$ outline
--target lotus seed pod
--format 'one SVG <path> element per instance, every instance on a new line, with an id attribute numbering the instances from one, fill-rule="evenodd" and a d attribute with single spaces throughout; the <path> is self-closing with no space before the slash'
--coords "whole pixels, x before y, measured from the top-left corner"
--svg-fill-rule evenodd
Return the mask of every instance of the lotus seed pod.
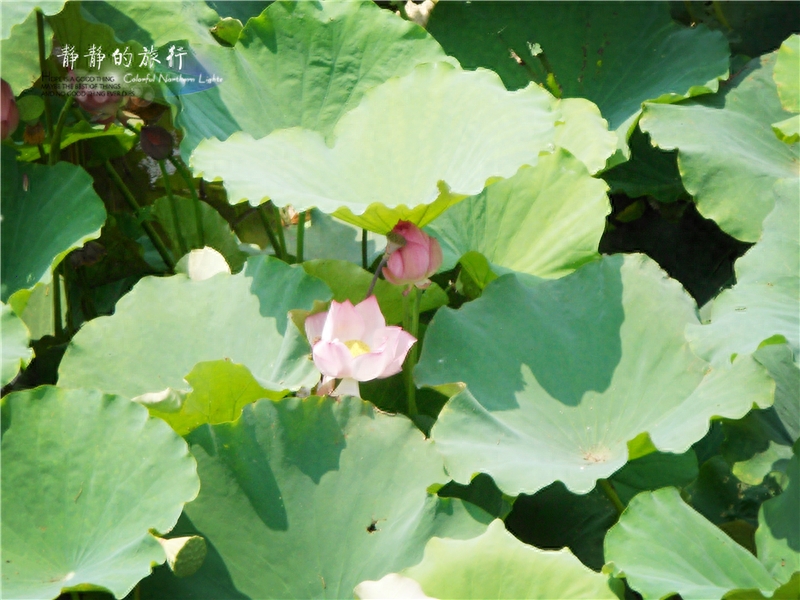
<path id="1" fill-rule="evenodd" d="M 176 538 L 167 539 L 156 537 L 164 550 L 167 558 L 167 563 L 170 568 L 177 577 L 185 577 L 194 574 L 202 565 L 207 552 L 207 546 L 203 537 L 199 536 L 189 536 Z"/>

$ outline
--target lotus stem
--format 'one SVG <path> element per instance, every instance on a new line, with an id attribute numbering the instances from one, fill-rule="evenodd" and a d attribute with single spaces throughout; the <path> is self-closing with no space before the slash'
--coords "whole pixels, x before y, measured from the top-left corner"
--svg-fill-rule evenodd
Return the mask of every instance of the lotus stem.
<path id="1" fill-rule="evenodd" d="M 368 258 L 367 254 L 368 246 L 368 233 L 366 229 L 362 228 L 361 241 L 361 248 L 362 268 L 366 270 L 368 267 Z"/>
<path id="2" fill-rule="evenodd" d="M 418 340 L 420 302 L 422 290 L 414 286 L 410 286 L 406 291 L 403 297 L 404 307 L 404 320 L 403 325 L 405 330 L 409 332 L 418 341 L 410 349 L 403 366 L 403 370 L 406 382 L 407 390 L 408 413 L 410 417 L 416 416 L 418 412 L 416 401 L 416 388 L 413 377 L 413 369 L 417 362 L 419 341 Z"/>
<path id="3" fill-rule="evenodd" d="M 597 480 L 600 488 L 612 503 L 620 516 L 625 509 L 625 507 L 618 495 L 609 481 L 605 478 Z"/>
<path id="4" fill-rule="evenodd" d="M 306 211 L 302 211 L 299 215 L 298 223 L 297 238 L 296 263 L 302 263 L 304 259 L 304 240 L 306 216 Z"/>
<path id="5" fill-rule="evenodd" d="M 61 339 L 64 332 L 61 317 L 61 288 L 59 268 L 57 265 L 53 270 L 52 278 L 53 290 L 53 312 L 54 334 L 57 339 Z"/>
<path id="6" fill-rule="evenodd" d="M 266 233 L 276 257 L 283 260 L 285 257 L 279 242 L 275 234 L 269 221 L 269 217 L 266 211 L 266 206 L 263 204 L 257 208 L 257 211 L 264 227 Z"/>
<path id="7" fill-rule="evenodd" d="M 275 222 L 278 238 L 284 258 L 288 260 L 288 254 L 286 248 L 286 243 L 283 229 L 282 220 L 279 208 L 272 202 L 270 202 L 271 206 L 272 206 Z"/>
<path id="8" fill-rule="evenodd" d="M 51 144 L 49 162 L 50 166 L 55 165 L 58 160 L 60 152 L 61 137 L 68 112 L 74 101 L 74 96 L 69 96 L 66 101 L 64 106 L 62 109 L 51 140 Z"/>

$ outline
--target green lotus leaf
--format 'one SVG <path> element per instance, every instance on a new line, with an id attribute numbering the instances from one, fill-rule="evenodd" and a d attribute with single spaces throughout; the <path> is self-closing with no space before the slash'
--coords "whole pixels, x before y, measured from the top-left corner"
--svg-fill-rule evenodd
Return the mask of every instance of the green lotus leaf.
<path id="1" fill-rule="evenodd" d="M 27 2 L 4 2 L 0 4 L 3 38 L 0 42 L 0 61 L 2 65 L 2 77 L 10 86 L 14 94 L 18 94 L 31 87 L 41 74 L 41 70 L 38 60 L 37 24 L 36 15 L 33 11 L 36 4 Z M 49 54 L 52 48 L 52 38 L 49 27 L 45 22 L 45 52 Z M 63 6 L 64 2 L 54 2 Z"/>
<path id="2" fill-rule="evenodd" d="M 354 264 L 343 261 L 331 260 L 304 261 L 303 266 L 306 273 L 322 280 L 329 286 L 333 293 L 333 299 L 340 303 L 348 299 L 354 305 L 364 300 L 372 279 L 373 275 Z M 373 293 L 388 324 L 400 324 L 403 319 L 404 304 L 403 295 L 404 288 L 383 280 L 377 280 Z M 420 300 L 420 312 L 436 309 L 448 303 L 447 294 L 434 282 L 423 293 Z"/>
<path id="3" fill-rule="evenodd" d="M 13 34 L 12 30 L 14 27 L 27 21 L 36 8 L 40 9 L 45 15 L 52 15 L 61 11 L 65 3 L 65 0 L 17 0 L 19 1 L 3 3 L 0 12 L 2 15 L 2 26 L 0 29 L 0 39 L 4 40 L 8 38 Z"/>
<path id="4" fill-rule="evenodd" d="M 29 347 L 30 337 L 30 332 L 25 324 L 8 305 L 3 303 L 0 312 L 0 331 L 2 331 L 2 373 L 0 377 L 0 386 L 4 386 L 14 379 L 19 371 L 29 363 L 33 356 L 33 350 Z"/>
<path id="5" fill-rule="evenodd" d="M 677 592 L 685 600 L 704 600 L 721 597 L 733 589 L 758 590 L 770 593 L 779 586 L 755 556 L 740 546 L 727 535 L 683 502 L 676 488 L 663 488 L 654 492 L 643 492 L 633 499 L 617 524 L 609 530 L 605 543 L 606 560 L 611 562 L 605 567 L 617 577 L 624 576 L 631 587 L 645 598 L 663 598 Z"/>
<path id="6" fill-rule="evenodd" d="M 685 188 L 693 196 L 699 211 L 704 217 L 714 220 L 723 231 L 745 242 L 756 242 L 760 236 L 763 222 L 774 206 L 773 196 L 767 193 L 780 178 L 798 178 L 798 147 L 782 143 L 773 133 L 771 125 L 789 116 L 781 106 L 772 76 L 776 57 L 775 52 L 752 61 L 717 94 L 673 105 L 661 104 L 646 104 L 640 125 L 651 137 L 653 143 L 663 150 L 678 150 L 678 164 Z"/>
<path id="7" fill-rule="evenodd" d="M 781 104 L 786 111 L 795 113 L 800 112 L 800 79 L 797 74 L 800 70 L 800 35 L 794 33 L 782 44 L 778 52 L 773 74 Z"/>
<path id="8" fill-rule="evenodd" d="M 800 365 L 800 314 L 797 309 L 800 295 L 800 258 L 797 253 L 800 242 L 800 210 L 797 199 L 798 180 L 783 180 L 775 186 L 775 207 L 764 222 L 761 240 L 735 263 L 736 285 L 722 292 L 713 302 L 709 310 L 709 324 L 688 326 L 686 334 L 693 348 L 699 355 L 715 364 L 728 363 L 734 355 L 754 353 L 764 340 L 781 335 L 794 353 L 795 365 Z"/>
<path id="9" fill-rule="evenodd" d="M 224 179 L 230 203 L 248 200 L 256 206 L 269 197 L 279 205 L 291 204 L 299 211 L 315 206 L 353 224 L 380 233 L 388 233 L 400 218 L 425 225 L 454 203 L 483 189 L 489 179 L 512 176 L 522 164 L 535 165 L 539 152 L 553 145 L 557 112 L 552 111 L 552 97 L 534 85 L 517 92 L 507 92 L 495 74 L 488 71 L 464 72 L 444 63 L 418 65 L 410 75 L 393 79 L 367 93 L 362 103 L 342 117 L 336 125 L 332 148 L 320 132 L 298 128 L 279 130 L 259 140 L 246 133 L 236 133 L 224 142 L 208 139 L 199 145 L 192 156 L 192 166 L 207 179 Z M 386 119 L 387 110 L 394 118 Z"/>
<path id="10" fill-rule="evenodd" d="M 5 303 L 15 291 L 33 288 L 38 282 L 50 282 L 52 269 L 70 251 L 83 245 L 86 241 L 99 237 L 101 228 L 106 219 L 106 212 L 103 203 L 94 190 L 92 177 L 82 168 L 62 161 L 53 166 L 17 163 L 14 153 L 4 149 L 2 155 L 2 256 L 0 262 L 3 275 L 0 298 Z"/>
<path id="11" fill-rule="evenodd" d="M 257 381 L 246 367 L 226 360 L 199 362 L 185 378 L 192 389 L 183 401 L 178 412 L 164 412 L 155 407 L 148 407 L 151 415 L 159 417 L 172 426 L 178 434 L 185 435 L 202 424 L 215 424 L 235 421 L 240 416 L 244 406 L 264 398 L 276 400 L 282 397 L 283 393 L 266 389 Z"/>
<path id="12" fill-rule="evenodd" d="M 291 267 L 276 259 L 261 256 L 250 259 L 242 273 L 236 275 L 220 274 L 202 281 L 193 281 L 181 274 L 166 278 L 146 277 L 117 303 L 114 315 L 91 320 L 74 337 L 60 366 L 59 383 L 67 387 L 90 387 L 132 398 L 169 389 L 185 393 L 190 387 L 183 379 L 198 362 L 225 359 L 246 366 L 264 388 L 277 392 L 312 384 L 319 376 L 308 357 L 308 345 L 303 334 L 287 321 L 287 312 L 292 308 L 311 309 L 315 300 L 329 300 L 330 292 L 323 282 L 305 274 L 300 267 Z"/>
<path id="13" fill-rule="evenodd" d="M 384 415 L 368 403 L 354 398 L 334 399 L 311 397 L 258 402 L 245 407 L 241 418 L 235 423 L 200 427 L 189 436 L 201 481 L 201 495 L 185 509 L 193 524 L 218 551 L 236 588 L 252 598 L 342 598 L 351 596 L 355 585 L 365 579 L 376 579 L 419 562 L 426 542 L 433 536 L 467 539 L 481 533 L 491 518 L 474 506 L 467 512 L 461 501 L 431 495 L 426 489 L 448 479 L 434 445 L 405 417 Z"/>
<path id="14" fill-rule="evenodd" d="M 125 19 L 97 20 L 82 10 L 88 5 L 104 5 L 104 2 L 67 2 L 63 10 L 55 16 L 48 18 L 48 22 L 52 29 L 55 39 L 72 46 L 78 55 L 73 67 L 77 75 L 115 77 L 114 82 L 122 84 L 129 90 L 131 86 L 120 79 L 123 73 L 143 77 L 151 73 L 147 66 L 142 64 L 141 56 L 144 46 L 135 40 L 129 39 L 121 25 Z M 131 64 L 127 67 L 116 65 L 112 57 L 113 52 L 118 48 L 122 53 L 127 47 L 132 56 Z M 99 47 L 101 52 L 106 55 L 105 59 L 92 66 L 89 51 L 92 45 Z M 67 76 L 67 69 L 57 54 L 51 63 L 58 66 L 59 72 L 50 72 L 51 77 Z"/>
<path id="15" fill-rule="evenodd" d="M 566 97 L 583 97 L 595 103 L 613 131 L 618 132 L 620 149 L 625 151 L 625 141 L 635 125 L 643 101 L 673 102 L 695 95 L 716 91 L 719 79 L 728 74 L 728 45 L 723 35 L 703 27 L 687 29 L 672 22 L 667 5 L 655 3 L 599 3 L 475 2 L 469 3 L 441 3 L 432 14 L 427 28 L 448 53 L 456 57 L 464 68 L 488 67 L 497 72 L 509 89 L 522 88 L 532 80 Z"/>
<path id="16" fill-rule="evenodd" d="M 800 368 L 795 364 L 792 350 L 785 344 L 765 344 L 754 353 L 754 358 L 767 368 L 776 385 L 774 408 L 787 434 L 790 443 L 796 442 L 800 435 L 800 404 L 796 403 L 797 395 L 796 390 L 800 389 Z"/>
<path id="17" fill-rule="evenodd" d="M 193 44 L 192 49 L 206 70 L 223 78 L 222 84 L 211 89 L 177 97 L 174 101 L 180 109 L 175 122 L 186 132 L 180 149 L 188 157 L 202 139 L 214 137 L 224 140 L 236 131 L 245 131 L 258 139 L 277 129 L 299 126 L 329 135 L 340 116 L 358 105 L 366 91 L 392 77 L 408 74 L 419 63 L 448 60 L 441 48 L 424 30 L 369 2 L 315 3 L 274 2 L 259 16 L 248 21 L 234 47 L 226 49 L 215 42 L 208 45 Z"/>
<path id="18" fill-rule="evenodd" d="M 787 583 L 795 572 L 800 571 L 800 529 L 797 522 L 797 516 L 800 512 L 800 462 L 796 453 L 789 462 L 787 471 L 789 483 L 786 489 L 778 496 L 763 503 L 759 512 L 759 526 L 755 534 L 758 556 L 772 576 L 781 583 Z"/>
<path id="19" fill-rule="evenodd" d="M 607 161 L 615 152 L 617 145 L 617 137 L 615 133 L 608 131 L 608 123 L 602 116 L 596 105 L 583 98 L 564 98 L 557 103 L 563 119 L 557 124 L 555 144 L 567 150 L 585 164 L 590 173 L 594 174 L 603 169 Z"/>
<path id="20" fill-rule="evenodd" d="M 148 417 L 146 409 L 123 398 L 90 391 L 44 387 L 13 393 L 3 399 L 2 476 L 3 507 L 8 518 L 2 519 L 3 595 L 10 598 L 54 598 L 64 591 L 102 589 L 123 598 L 154 565 L 165 560 L 164 552 L 148 531 L 168 532 L 175 525 L 184 504 L 196 497 L 199 487 L 195 463 L 184 441 L 162 422 Z"/>
<path id="21" fill-rule="evenodd" d="M 151 214 L 159 223 L 166 233 L 174 256 L 182 256 L 182 250 L 199 249 L 206 247 L 214 248 L 222 255 L 232 271 L 240 271 L 247 257 L 239 248 L 239 244 L 227 221 L 212 207 L 207 203 L 183 197 L 174 196 L 174 205 L 168 196 L 157 199 L 153 204 Z"/>
<path id="22" fill-rule="evenodd" d="M 193 44 L 205 42 L 211 43 L 213 39 L 208 29 L 220 21 L 217 13 L 204 2 L 184 1 L 167 3 L 155 1 L 119 2 L 94 1 L 81 3 L 81 11 L 85 19 L 95 22 L 113 24 L 114 32 L 119 39 L 134 40 L 143 46 L 161 46 L 171 41 L 185 40 Z"/>
<path id="23" fill-rule="evenodd" d="M 505 275 L 490 283 L 478 299 L 456 310 L 441 308 L 430 323 L 415 377 L 416 384 L 432 386 L 455 382 L 465 382 L 468 388 L 448 401 L 431 433 L 453 479 L 463 483 L 478 471 L 488 473 L 506 494 L 532 493 L 559 479 L 576 494 L 592 490 L 597 479 L 610 476 L 631 457 L 642 455 L 640 435 L 649 434 L 648 446 L 664 452 L 683 453 L 706 433 L 712 416 L 741 417 L 754 405 L 771 405 L 774 386 L 765 369 L 747 355 L 725 368 L 713 368 L 690 351 L 683 334 L 686 324 L 697 323 L 694 304 L 678 283 L 666 277 L 653 261 L 642 255 L 616 255 L 586 265 L 572 274 L 554 281 Z"/>
<path id="24" fill-rule="evenodd" d="M 573 271 L 582 264 L 599 258 L 597 248 L 605 227 L 605 218 L 610 210 L 605 182 L 591 177 L 583 164 L 567 152 L 559 149 L 552 154 L 541 156 L 536 168 L 524 167 L 513 177 L 489 186 L 485 190 L 453 207 L 428 227 L 441 243 L 446 263 L 453 264 L 467 252 L 478 251 L 492 263 L 504 268 L 548 278 L 560 277 Z"/>
<path id="25" fill-rule="evenodd" d="M 545 551 L 522 543 L 507 531 L 502 521 L 496 518 L 482 535 L 469 540 L 431 539 L 426 546 L 423 560 L 418 564 L 400 573 L 418 582 L 427 596 L 440 599 L 495 598 L 515 598 L 544 599 L 560 598 L 613 599 L 618 598 L 609 586 L 608 577 L 593 571 L 582 564 L 569 550 Z"/>

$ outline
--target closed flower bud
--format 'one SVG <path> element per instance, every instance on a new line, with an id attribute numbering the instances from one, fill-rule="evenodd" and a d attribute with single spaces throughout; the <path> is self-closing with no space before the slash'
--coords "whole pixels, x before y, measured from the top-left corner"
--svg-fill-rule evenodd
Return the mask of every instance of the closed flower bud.
<path id="1" fill-rule="evenodd" d="M 390 242 L 387 246 L 389 254 L 389 258 L 383 270 L 384 277 L 392 283 L 399 285 L 415 285 L 420 288 L 424 288 L 430 285 L 429 277 L 435 273 L 441 265 L 443 258 L 441 248 L 437 240 L 433 238 L 412 223 L 400 220 L 388 236 Z"/>
<path id="2" fill-rule="evenodd" d="M 14 133 L 19 123 L 19 112 L 15 101 L 13 92 L 9 84 L 4 80 L 0 80 L 0 116 L 1 120 L 0 135 L 0 139 L 5 139 Z"/>

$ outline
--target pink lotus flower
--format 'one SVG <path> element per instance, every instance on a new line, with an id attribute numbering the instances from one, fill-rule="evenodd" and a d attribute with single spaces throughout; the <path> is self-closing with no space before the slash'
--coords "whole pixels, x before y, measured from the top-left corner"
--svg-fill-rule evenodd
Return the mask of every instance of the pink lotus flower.
<path id="1" fill-rule="evenodd" d="M 388 247 L 389 257 L 383 271 L 384 277 L 389 281 L 397 285 L 408 285 L 413 284 L 420 288 L 424 288 L 431 284 L 429 277 L 435 273 L 441 265 L 443 258 L 441 248 L 437 240 L 428 235 L 411 222 L 399 221 L 388 235 L 389 241 Z"/>
<path id="2" fill-rule="evenodd" d="M 328 312 L 309 316 L 305 322 L 306 335 L 311 344 L 314 363 L 324 376 L 318 393 L 359 396 L 358 382 L 388 377 L 401 371 L 405 356 L 417 339 L 397 326 L 387 326 L 374 295 L 354 306 L 348 301 L 341 303 L 333 301 Z M 335 379 L 342 379 L 340 385 L 330 393 Z"/>
<path id="3" fill-rule="evenodd" d="M 19 112 L 15 101 L 13 92 L 9 84 L 4 80 L 0 80 L 0 139 L 5 139 L 14 133 L 19 123 Z"/>

